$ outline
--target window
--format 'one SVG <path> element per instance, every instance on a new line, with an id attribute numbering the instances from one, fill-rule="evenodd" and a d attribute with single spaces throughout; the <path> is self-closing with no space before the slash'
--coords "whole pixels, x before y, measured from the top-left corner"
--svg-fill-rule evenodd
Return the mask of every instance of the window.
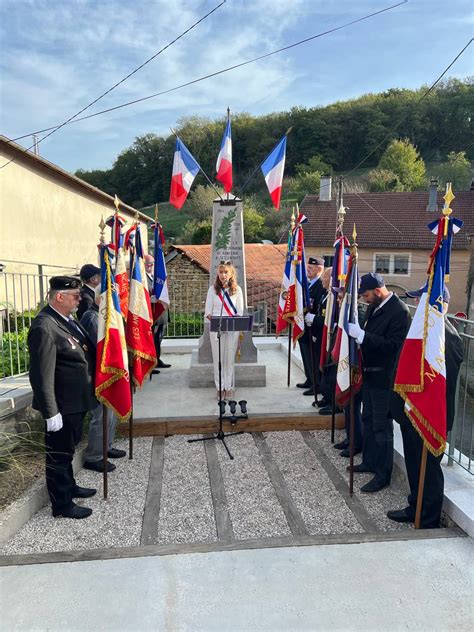
<path id="1" fill-rule="evenodd" d="M 374 256 L 374 265 L 376 273 L 395 275 L 410 275 L 410 269 L 411 255 L 408 253 L 401 254 L 385 253 L 376 253 Z"/>
<path id="2" fill-rule="evenodd" d="M 333 263 L 334 259 L 334 255 L 323 255 L 324 261 L 324 266 L 327 267 L 331 267 Z"/>

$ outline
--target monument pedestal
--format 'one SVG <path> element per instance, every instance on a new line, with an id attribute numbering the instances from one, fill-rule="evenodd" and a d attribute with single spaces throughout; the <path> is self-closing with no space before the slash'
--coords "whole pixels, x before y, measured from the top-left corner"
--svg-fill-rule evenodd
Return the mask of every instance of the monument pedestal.
<path id="1" fill-rule="evenodd" d="M 266 366 L 263 364 L 243 362 L 236 359 L 235 366 L 235 384 L 236 388 L 245 387 L 262 387 L 266 386 Z M 214 378 L 214 370 L 212 360 L 208 363 L 200 363 L 198 359 L 198 350 L 193 350 L 191 356 L 190 379 L 190 388 L 204 388 L 215 387 Z"/>

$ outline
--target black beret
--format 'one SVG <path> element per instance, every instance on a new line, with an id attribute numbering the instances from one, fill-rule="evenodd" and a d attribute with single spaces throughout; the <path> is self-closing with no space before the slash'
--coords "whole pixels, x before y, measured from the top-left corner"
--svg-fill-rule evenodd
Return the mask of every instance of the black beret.
<path id="1" fill-rule="evenodd" d="M 80 280 L 74 277 L 68 276 L 56 276 L 50 278 L 49 283 L 51 290 L 56 290 L 60 291 L 64 290 L 77 289 L 81 288 L 82 284 Z"/>
<path id="2" fill-rule="evenodd" d="M 100 274 L 100 268 L 92 264 L 86 264 L 81 268 L 80 272 L 80 276 L 84 281 L 88 281 L 90 279 L 94 276 Z"/>
<path id="3" fill-rule="evenodd" d="M 363 294 L 364 292 L 378 288 L 384 287 L 385 283 L 384 279 L 380 274 L 376 273 L 368 273 L 361 276 L 360 286 L 358 292 L 359 294 Z"/>
<path id="4" fill-rule="evenodd" d="M 313 265 L 320 265 L 324 266 L 324 258 L 320 257 L 309 257 L 308 260 L 308 264 Z"/>

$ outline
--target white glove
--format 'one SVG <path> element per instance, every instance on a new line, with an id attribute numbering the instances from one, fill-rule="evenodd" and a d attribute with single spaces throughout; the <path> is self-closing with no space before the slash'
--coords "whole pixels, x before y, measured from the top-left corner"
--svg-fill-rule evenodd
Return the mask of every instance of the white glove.
<path id="1" fill-rule="evenodd" d="M 357 321 L 357 323 L 349 323 L 348 326 L 348 332 L 351 337 L 356 339 L 360 345 L 363 341 L 365 336 L 365 332 L 360 326 Z"/>
<path id="2" fill-rule="evenodd" d="M 315 315 L 310 313 L 307 313 L 304 318 L 305 322 L 307 325 L 311 325 L 314 319 Z"/>
<path id="3" fill-rule="evenodd" d="M 47 431 L 50 432 L 55 432 L 60 430 L 63 426 L 63 421 L 61 413 L 57 413 L 56 415 L 51 418 L 47 419 L 46 418 L 47 427 Z"/>
<path id="4" fill-rule="evenodd" d="M 155 297 L 157 296 L 151 295 L 150 298 L 150 302 L 153 304 L 158 302 L 157 298 Z"/>

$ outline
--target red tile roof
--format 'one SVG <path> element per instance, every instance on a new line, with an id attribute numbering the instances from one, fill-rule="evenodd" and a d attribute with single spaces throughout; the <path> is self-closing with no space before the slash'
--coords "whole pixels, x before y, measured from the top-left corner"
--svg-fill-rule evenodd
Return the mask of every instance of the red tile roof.
<path id="1" fill-rule="evenodd" d="M 281 284 L 287 245 L 285 244 L 278 245 L 253 243 L 245 245 L 246 273 L 247 281 L 257 278 L 260 279 L 264 277 L 272 286 L 275 282 L 279 288 Z M 211 250 L 211 245 L 175 245 L 170 251 L 175 250 L 181 253 L 208 273 L 210 272 Z"/>
<path id="2" fill-rule="evenodd" d="M 345 194 L 344 201 L 346 212 L 344 227 L 347 235 L 351 234 L 355 222 L 357 233 L 357 241 L 360 248 L 378 248 L 431 249 L 434 243 L 434 236 L 427 228 L 427 224 L 440 217 L 441 213 L 426 210 L 428 202 L 428 192 L 385 192 L 377 193 Z M 305 246 L 333 246 L 337 212 L 335 199 L 328 202 L 320 201 L 317 195 L 306 195 L 299 209 L 308 217 L 309 223 L 305 225 Z M 451 205 L 452 215 L 465 222 L 461 233 L 453 239 L 453 249 L 466 249 L 468 245 L 466 235 L 474 233 L 474 191 L 457 192 Z M 442 208 L 444 202 L 442 193 L 438 193 L 438 209 Z"/>

